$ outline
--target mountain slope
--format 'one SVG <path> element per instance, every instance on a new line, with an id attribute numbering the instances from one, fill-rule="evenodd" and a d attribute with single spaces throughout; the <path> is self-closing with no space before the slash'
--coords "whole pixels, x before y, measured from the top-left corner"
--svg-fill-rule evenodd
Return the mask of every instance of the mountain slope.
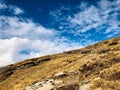
<path id="1" fill-rule="evenodd" d="M 4 67 L 0 69 L 0 90 L 48 90 L 52 89 L 57 90 L 105 90 L 120 90 L 120 37 L 118 37 L 112 39 L 103 41 L 93 45 L 80 49 L 69 51 L 62 53 L 54 55 L 50 55 L 37 58 L 33 58 Z"/>

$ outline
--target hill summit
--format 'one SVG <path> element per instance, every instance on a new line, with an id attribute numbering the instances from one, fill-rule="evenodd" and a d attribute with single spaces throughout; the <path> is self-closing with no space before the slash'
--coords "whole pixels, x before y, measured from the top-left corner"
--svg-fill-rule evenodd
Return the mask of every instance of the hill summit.
<path id="1" fill-rule="evenodd" d="M 120 90 L 120 37 L 116 37 L 118 38 L 111 38 L 113 39 L 103 41 L 87 47 L 75 50 L 67 51 L 63 53 L 52 55 L 43 56 L 43 57 L 29 59 L 24 61 L 9 65 L 0 69 L 0 90 Z"/>

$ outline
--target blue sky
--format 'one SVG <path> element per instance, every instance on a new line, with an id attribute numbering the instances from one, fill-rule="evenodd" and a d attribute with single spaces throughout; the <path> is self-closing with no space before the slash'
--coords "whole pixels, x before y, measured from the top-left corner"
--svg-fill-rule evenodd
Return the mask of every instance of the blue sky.
<path id="1" fill-rule="evenodd" d="M 104 40 L 118 36 L 120 36 L 120 0 L 1 0 L 0 3 L 0 63 L 1 61 L 0 66 L 4 66 L 13 63 L 29 58 L 41 56 L 50 54 L 59 53 L 68 50 L 84 47 L 95 43 Z"/>

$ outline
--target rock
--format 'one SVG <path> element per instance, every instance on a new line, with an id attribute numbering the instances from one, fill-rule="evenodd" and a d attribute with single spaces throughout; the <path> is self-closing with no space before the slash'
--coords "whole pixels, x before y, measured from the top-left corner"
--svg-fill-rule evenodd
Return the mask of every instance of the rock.
<path id="1" fill-rule="evenodd" d="M 41 87 L 35 90 L 51 90 L 55 87 L 52 85 L 50 84 L 52 83 L 47 83 L 45 84 Z"/>
<path id="2" fill-rule="evenodd" d="M 26 86 L 25 90 L 33 90 L 31 86 Z"/>
<path id="3" fill-rule="evenodd" d="M 46 82 L 38 82 L 33 85 L 37 86 L 41 86 Z"/>
<path id="4" fill-rule="evenodd" d="M 35 83 L 29 86 L 26 86 L 25 89 L 22 90 L 53 90 L 54 89 L 54 85 L 59 85 L 63 84 L 63 81 L 61 80 L 47 79 L 47 80 L 40 82 Z"/>
<path id="5" fill-rule="evenodd" d="M 41 85 L 41 82 L 37 82 L 39 83 L 36 83 L 33 85 L 37 86 Z"/>
<path id="6" fill-rule="evenodd" d="M 24 69 L 34 66 L 38 65 L 51 60 L 50 58 L 46 58 L 38 61 L 27 60 L 29 61 L 23 62 L 21 64 L 21 62 L 17 64 L 16 68 L 17 67 L 16 69 L 20 70 L 18 69 Z"/>
<path id="7" fill-rule="evenodd" d="M 15 70 L 25 69 L 30 67 L 35 66 L 39 64 L 42 64 L 43 63 L 51 60 L 51 58 L 45 58 L 37 61 L 31 60 L 33 59 L 29 60 L 29 59 L 23 62 L 15 63 L 17 64 L 12 64 L 2 68 L 0 68 L 0 82 L 3 81 L 8 78 L 13 74 Z"/>
<path id="8" fill-rule="evenodd" d="M 54 75 L 56 78 L 63 78 L 63 77 L 67 76 L 67 73 L 65 72 L 61 72 Z"/>
<path id="9" fill-rule="evenodd" d="M 53 83 L 54 85 L 54 80 L 53 79 L 49 79 L 41 82 L 38 82 L 30 86 L 25 87 L 25 90 L 50 90 L 54 88 Z"/>
<path id="10" fill-rule="evenodd" d="M 10 66 L 7 66 L 3 68 L 0 69 L 0 82 L 6 79 L 11 76 L 14 72 L 14 70 L 17 68 L 13 65 L 8 65 Z"/>
<path id="11" fill-rule="evenodd" d="M 46 83 L 53 83 L 55 81 L 53 79 L 50 79 L 46 80 Z"/>
<path id="12" fill-rule="evenodd" d="M 55 80 L 54 83 L 56 84 L 60 84 L 65 83 L 61 80 Z"/>
<path id="13" fill-rule="evenodd" d="M 56 90 L 78 90 L 79 89 L 79 85 L 77 84 L 70 84 L 72 85 L 68 85 L 62 86 L 57 88 Z"/>

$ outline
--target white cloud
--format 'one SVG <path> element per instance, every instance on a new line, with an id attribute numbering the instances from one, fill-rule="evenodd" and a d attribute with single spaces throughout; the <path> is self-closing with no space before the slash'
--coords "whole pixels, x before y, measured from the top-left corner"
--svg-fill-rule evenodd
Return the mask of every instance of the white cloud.
<path id="1" fill-rule="evenodd" d="M 21 48 L 24 47 L 25 43 L 28 42 L 26 39 L 21 40 L 16 38 L 13 38 L 9 39 L 4 39 L 6 40 L 0 39 L 0 63 L 1 61 L 0 66 L 8 65 L 6 64 L 14 63 L 15 62 L 14 59 L 15 54 L 17 54 L 20 49 L 21 51 Z M 21 47 L 19 47 L 20 45 Z"/>
<path id="2" fill-rule="evenodd" d="M 0 66 L 2 66 L 7 65 L 11 63 L 15 63 L 15 62 L 29 58 L 41 56 L 51 54 L 58 53 L 62 52 L 66 50 L 70 50 L 74 48 L 78 48 L 79 47 L 80 49 L 80 46 L 76 43 L 69 44 L 64 42 L 61 43 L 47 40 L 32 40 L 25 38 L 11 37 L 13 38 L 7 39 L 0 39 L 0 63 L 1 61 Z M 30 53 L 25 53 L 28 52 Z M 24 53 L 21 53 L 22 52 Z"/>
<path id="3" fill-rule="evenodd" d="M 112 4 L 113 3 L 107 0 L 100 0 L 100 2 L 98 2 L 98 4 L 100 7 L 101 8 L 105 10 L 109 10 L 107 9 L 111 8 Z"/>
<path id="4" fill-rule="evenodd" d="M 55 36 L 56 32 L 57 33 L 56 31 L 51 29 L 47 29 L 42 26 L 37 24 L 30 20 L 26 19 L 24 20 L 20 18 L 16 17 L 0 16 L 0 24 L 1 22 L 0 29 L 0 33 L 2 33 L 0 36 L 0 38 L 4 38 L 17 37 L 27 38 L 32 39 L 36 39 L 40 37 L 42 39 L 48 38 L 54 36 Z"/>
<path id="5" fill-rule="evenodd" d="M 58 37 L 59 33 L 52 29 L 48 29 L 40 25 L 35 23 L 28 19 L 23 20 L 23 19 L 16 17 L 0 16 L 0 24 L 1 22 L 0 29 L 0 39 L 1 37 L 0 44 L 0 63 L 1 61 L 0 66 L 3 66 L 12 63 L 17 62 L 17 61 L 29 58 L 39 56 L 56 53 L 61 52 L 67 50 L 74 49 L 79 47 L 80 49 L 80 45 L 77 43 L 71 43 L 73 44 L 65 43 L 64 40 L 66 39 L 62 39 Z M 19 53 L 23 51 L 26 51 L 23 53 Z M 25 53 L 28 52 L 28 54 Z"/>
<path id="6" fill-rule="evenodd" d="M 119 34 L 120 32 L 120 1 L 118 0 L 112 0 L 114 1 L 106 0 L 99 0 L 101 1 L 96 1 L 96 5 L 90 4 L 86 2 L 82 2 L 79 6 L 75 7 L 78 9 L 79 8 L 80 10 L 72 16 L 71 14 L 71 16 L 69 15 L 65 17 L 64 18 L 64 13 L 62 13 L 62 11 L 63 9 L 61 8 L 57 10 L 53 11 L 50 12 L 50 15 L 53 16 L 56 21 L 64 20 L 65 21 L 66 19 L 66 22 L 62 22 L 62 21 L 61 22 L 62 23 L 60 27 L 59 25 L 59 29 L 61 29 L 68 33 L 74 34 L 74 36 L 78 35 L 81 36 L 81 35 L 86 33 L 91 30 L 94 30 L 94 32 L 99 34 L 99 33 L 103 32 L 102 33 L 112 37 Z M 70 10 L 68 9 L 67 9 L 68 11 Z M 61 17 L 62 15 L 63 17 Z"/>
<path id="7" fill-rule="evenodd" d="M 18 7 L 17 7 L 13 5 L 6 5 L 6 3 L 5 2 L 1 2 L 0 0 L 0 10 L 7 10 L 11 13 L 15 15 L 23 14 L 25 12 L 23 10 Z"/>
<path id="8" fill-rule="evenodd" d="M 50 54 L 59 53 L 64 51 L 73 49 L 82 47 L 78 44 L 80 43 L 72 42 L 71 43 L 64 37 L 60 37 L 59 32 L 53 29 L 50 29 L 46 28 L 39 24 L 32 21 L 33 20 L 22 18 L 23 17 L 11 16 L 12 17 L 8 16 L 2 15 L 0 17 L 0 67 L 3 66 L 13 63 L 29 58 L 41 56 Z M 10 10 L 14 10 L 10 13 L 18 14 L 22 14 L 21 9 L 18 9 L 18 7 L 12 8 L 14 7 L 10 6 Z M 69 42 L 64 42 L 67 40 Z M 4 8 L 1 9 L 5 9 L 5 6 Z M 8 7 L 8 6 L 6 7 L 7 9 Z M 19 10 L 16 10 L 17 9 Z"/>
<path id="9" fill-rule="evenodd" d="M 120 25 L 119 18 L 118 20 L 120 13 L 119 15 L 120 9 L 120 4 L 119 0 L 114 0 L 113 2 L 106 0 L 100 0 L 100 2 L 97 2 L 97 7 L 92 5 L 90 6 L 85 5 L 87 4 L 81 4 L 80 9 L 81 9 L 83 10 L 74 15 L 75 16 L 68 19 L 69 21 L 70 23 L 71 21 L 71 26 L 73 26 L 73 28 L 76 28 L 76 25 L 78 29 L 78 27 L 81 28 L 76 31 L 73 32 L 76 32 L 76 34 L 82 32 L 84 33 L 92 29 L 93 28 L 95 28 L 96 31 L 94 32 L 98 32 L 105 31 L 106 34 L 113 34 L 108 36 L 112 36 L 111 37 L 120 33 Z M 103 26 L 104 24 L 109 25 L 105 27 L 107 28 L 106 30 L 104 29 L 102 30 L 99 28 L 104 27 L 106 26 Z"/>
<path id="10" fill-rule="evenodd" d="M 10 10 L 11 11 L 16 15 L 23 14 L 25 12 L 23 10 L 15 6 L 10 6 L 8 7 Z"/>
<path id="11" fill-rule="evenodd" d="M 0 11 L 2 9 L 6 9 L 7 8 L 6 4 L 5 4 L 1 2 L 0 3 Z"/>

